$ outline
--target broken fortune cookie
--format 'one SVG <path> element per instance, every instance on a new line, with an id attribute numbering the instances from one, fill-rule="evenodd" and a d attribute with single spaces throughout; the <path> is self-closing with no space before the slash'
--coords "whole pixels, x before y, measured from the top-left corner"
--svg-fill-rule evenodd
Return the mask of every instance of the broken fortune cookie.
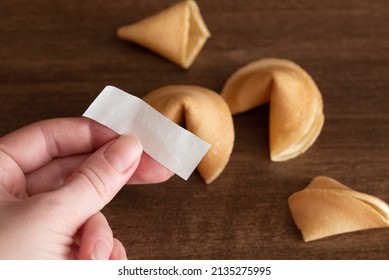
<path id="1" fill-rule="evenodd" d="M 194 0 L 185 0 L 174 5 L 156 14 L 132 24 L 120 27 L 117 31 L 118 38 L 136 43 L 153 51 L 184 68 L 189 68 L 192 64 L 210 35 L 210 33 L 203 20 L 198 6 Z"/>
<path id="2" fill-rule="evenodd" d="M 204 181 L 208 184 L 215 180 L 221 174 L 228 162 L 233 148 L 235 134 L 232 116 L 227 104 L 220 95 L 211 90 L 197 86 L 167 86 L 155 90 L 147 94 L 143 99 L 145 101 L 166 117 L 176 123 L 184 127 L 191 132 L 211 145 L 211 147 L 200 162 L 197 168 Z"/>
<path id="3" fill-rule="evenodd" d="M 389 227 L 389 205 L 377 197 L 356 191 L 346 186 L 331 178 L 323 176 L 318 176 L 304 189 L 291 195 L 288 199 L 288 203 L 295 223 L 302 233 L 304 241 L 310 241 L 338 234 L 375 228 Z"/>
<path id="4" fill-rule="evenodd" d="M 300 66 L 289 60 L 273 58 L 268 58 L 255 61 L 237 70 L 227 81 L 224 86 L 221 94 L 229 106 L 233 114 L 244 112 L 266 103 L 270 102 L 269 133 L 270 156 L 272 161 L 284 161 L 298 156 L 306 151 L 315 141 L 320 133 L 324 123 L 323 104 L 321 93 L 312 78 Z"/>

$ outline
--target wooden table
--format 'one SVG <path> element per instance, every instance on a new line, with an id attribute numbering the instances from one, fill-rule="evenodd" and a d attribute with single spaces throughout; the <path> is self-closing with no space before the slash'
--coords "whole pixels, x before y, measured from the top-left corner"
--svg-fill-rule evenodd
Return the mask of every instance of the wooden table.
<path id="1" fill-rule="evenodd" d="M 205 185 L 197 173 L 193 174 L 187 182 L 177 177 L 158 185 L 126 186 L 103 211 L 112 226 L 115 236 L 123 242 L 131 259 L 385 259 L 389 257 L 389 229 L 370 230 L 336 236 L 305 244 L 292 219 L 287 203 L 288 196 L 304 187 L 317 175 L 330 176 L 357 190 L 371 194 L 389 202 L 389 2 L 384 0 L 361 1 L 345 0 L 311 1 L 307 0 L 251 1 L 213 1 L 197 0 L 212 36 L 190 70 L 184 70 L 143 48 L 117 39 L 114 31 L 121 25 L 133 22 L 177 2 L 172 0 L 157 1 L 153 0 L 136 1 L 70 0 L 1 0 L 0 5 L 0 136 L 41 119 L 80 116 L 105 85 L 111 84 L 141 97 L 150 91 L 164 85 L 179 84 L 199 85 L 219 92 L 227 78 L 240 67 L 256 59 L 267 57 L 278 57 L 293 60 L 307 70 L 314 78 L 322 92 L 326 119 L 323 131 L 315 144 L 304 155 L 286 162 L 278 163 L 270 162 L 268 144 L 268 106 L 263 106 L 234 117 L 236 140 L 230 161 L 223 174 L 212 185 Z"/>

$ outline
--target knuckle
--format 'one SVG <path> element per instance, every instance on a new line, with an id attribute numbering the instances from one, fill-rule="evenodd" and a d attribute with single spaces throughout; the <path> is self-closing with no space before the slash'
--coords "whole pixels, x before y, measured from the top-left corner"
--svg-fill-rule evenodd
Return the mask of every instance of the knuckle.
<path id="1" fill-rule="evenodd" d="M 104 204 L 111 198 L 112 193 L 109 182 L 111 181 L 106 178 L 110 177 L 103 170 L 99 170 L 91 167 L 87 165 L 83 165 L 78 171 L 76 176 L 79 176 L 84 183 L 92 192 L 92 196 L 101 203 Z"/>

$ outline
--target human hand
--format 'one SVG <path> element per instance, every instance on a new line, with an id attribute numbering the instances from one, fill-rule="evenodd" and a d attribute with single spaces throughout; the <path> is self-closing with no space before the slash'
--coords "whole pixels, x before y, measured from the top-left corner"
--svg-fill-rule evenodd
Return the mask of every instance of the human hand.
<path id="1" fill-rule="evenodd" d="M 0 138 L 0 259 L 126 259 L 126 254 L 123 245 L 113 237 L 112 231 L 106 219 L 100 211 L 126 183 L 155 183 L 167 180 L 173 173 L 142 152 L 141 144 L 132 136 L 120 136 L 108 128 L 86 118 L 75 118 L 73 119 L 56 119 L 39 122 L 26 127 Z"/>

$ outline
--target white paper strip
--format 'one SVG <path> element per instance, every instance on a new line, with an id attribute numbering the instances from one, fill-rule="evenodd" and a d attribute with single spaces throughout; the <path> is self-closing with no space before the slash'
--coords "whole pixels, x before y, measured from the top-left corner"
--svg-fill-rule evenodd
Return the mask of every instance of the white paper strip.
<path id="1" fill-rule="evenodd" d="M 144 151 L 157 161 L 181 177 L 186 180 L 194 170 L 210 147 L 210 145 L 195 135 L 181 127 L 165 117 L 141 99 L 112 86 L 107 86 L 93 102 L 82 116 L 90 118 L 110 128 L 120 134 L 129 134 L 138 138 L 142 144 Z"/>

